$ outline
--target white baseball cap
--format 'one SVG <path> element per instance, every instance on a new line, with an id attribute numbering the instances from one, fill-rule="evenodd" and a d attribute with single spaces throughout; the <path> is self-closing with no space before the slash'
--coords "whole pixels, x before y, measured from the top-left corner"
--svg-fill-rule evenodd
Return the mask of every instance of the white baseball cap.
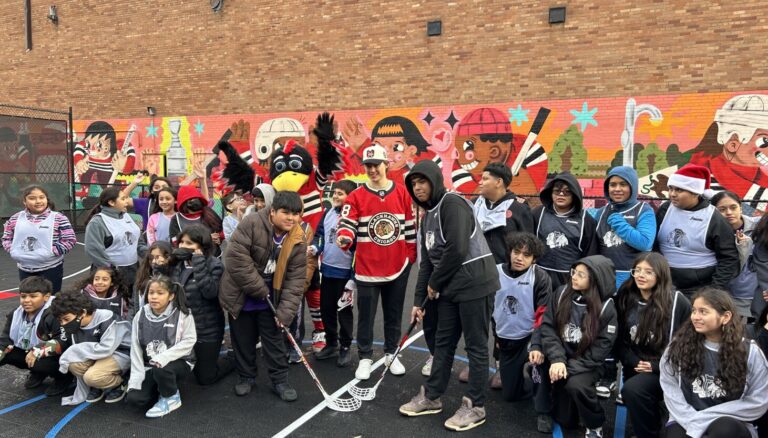
<path id="1" fill-rule="evenodd" d="M 375 144 L 364 149 L 363 154 L 363 164 L 372 164 L 377 165 L 388 161 L 387 154 L 386 150 L 382 146 Z"/>

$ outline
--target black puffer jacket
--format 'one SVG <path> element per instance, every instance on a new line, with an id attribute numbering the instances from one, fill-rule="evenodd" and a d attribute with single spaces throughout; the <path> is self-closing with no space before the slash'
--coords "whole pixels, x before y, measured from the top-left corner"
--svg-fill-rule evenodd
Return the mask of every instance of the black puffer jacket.
<path id="1" fill-rule="evenodd" d="M 186 267 L 184 262 L 178 263 L 171 272 L 171 279 L 183 285 L 185 292 L 188 306 L 192 313 L 195 323 L 198 342 L 221 342 L 224 332 L 225 323 L 223 311 L 219 303 L 219 285 L 223 270 L 223 266 L 219 258 L 193 255 L 190 267 Z"/>

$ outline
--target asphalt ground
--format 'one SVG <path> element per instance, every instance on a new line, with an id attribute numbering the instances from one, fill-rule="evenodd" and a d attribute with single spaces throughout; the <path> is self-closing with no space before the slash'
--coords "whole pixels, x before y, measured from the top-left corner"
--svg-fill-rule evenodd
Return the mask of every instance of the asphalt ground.
<path id="1" fill-rule="evenodd" d="M 531 401 L 512 403 L 503 401 L 500 391 L 488 389 L 486 406 L 487 420 L 484 425 L 463 433 L 447 431 L 442 424 L 459 407 L 466 385 L 458 381 L 458 375 L 467 363 L 462 342 L 457 349 L 453 370 L 454 377 L 442 399 L 444 410 L 441 414 L 411 418 L 402 416 L 398 411 L 399 406 L 411 399 L 425 379 L 419 372 L 429 355 L 421 331 L 417 328 L 411 337 L 417 339 L 399 357 L 408 372 L 403 376 L 387 376 L 378 390 L 375 400 L 364 402 L 358 411 L 347 413 L 336 412 L 324 407 L 323 398 L 302 364 L 290 365 L 289 380 L 299 393 L 299 399 L 292 403 L 284 402 L 271 392 L 266 373 L 261 373 L 254 391 L 246 397 L 236 397 L 232 389 L 237 377 L 233 374 L 209 387 L 198 386 L 191 375 L 181 386 L 182 407 L 162 419 L 148 419 L 143 416 L 145 411 L 123 402 L 111 405 L 102 402 L 62 407 L 60 397 L 50 398 L 43 395 L 44 386 L 30 391 L 23 388 L 27 373 L 10 366 L 0 368 L 0 437 L 67 437 L 100 436 L 123 437 L 223 437 L 238 436 L 347 437 L 435 437 L 460 435 L 470 437 L 543 437 L 536 430 L 536 415 Z M 353 384 L 357 358 L 354 346 L 352 367 L 340 369 L 335 366 L 335 360 L 317 361 L 308 353 L 309 361 L 326 390 L 332 394 L 346 385 Z M 6 253 L 0 250 L 0 312 L 3 316 L 17 307 L 18 271 Z M 89 264 L 82 245 L 78 245 L 65 259 L 65 289 L 84 277 Z M 623 408 L 617 409 L 613 401 L 605 401 L 608 422 L 604 428 L 604 436 L 624 437 Z M 379 309 L 375 334 L 377 342 L 374 359 L 376 364 L 383 355 L 380 345 L 383 338 L 382 315 Z M 409 281 L 403 317 L 405 331 L 417 272 L 414 268 Z M 583 437 L 583 430 L 563 431 L 556 427 L 553 437 Z M 383 365 L 372 373 L 372 380 L 359 386 L 373 385 L 383 369 Z M 618 430 L 614 432 L 614 416 L 619 411 Z M 305 325 L 311 333 L 311 322 L 307 311 Z M 350 398 L 345 391 L 340 398 Z"/>

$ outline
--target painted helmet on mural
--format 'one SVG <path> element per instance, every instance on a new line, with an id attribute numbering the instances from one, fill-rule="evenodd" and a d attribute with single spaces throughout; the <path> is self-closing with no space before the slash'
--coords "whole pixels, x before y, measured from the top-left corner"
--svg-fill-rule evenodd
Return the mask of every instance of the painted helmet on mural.
<path id="1" fill-rule="evenodd" d="M 459 123 L 457 136 L 461 136 L 487 134 L 511 134 L 512 132 L 510 123 L 507 116 L 500 110 L 492 108 L 479 108 L 468 113 Z"/>
<path id="2" fill-rule="evenodd" d="M 266 163 L 275 149 L 275 141 L 282 137 L 305 137 L 305 131 L 301 123 L 297 120 L 289 118 L 276 118 L 264 122 L 260 127 L 255 138 L 255 150 L 256 156 L 260 163 Z"/>

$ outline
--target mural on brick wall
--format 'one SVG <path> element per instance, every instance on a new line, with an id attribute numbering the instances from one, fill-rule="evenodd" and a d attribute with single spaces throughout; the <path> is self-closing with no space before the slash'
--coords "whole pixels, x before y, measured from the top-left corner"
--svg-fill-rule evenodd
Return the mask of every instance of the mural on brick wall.
<path id="1" fill-rule="evenodd" d="M 401 179 L 418 160 L 432 159 L 441 165 L 447 183 L 462 193 L 475 193 L 484 167 L 493 161 L 509 164 L 515 176 L 510 188 L 519 195 L 536 195 L 550 174 L 568 170 L 579 178 L 587 196 L 602 196 L 602 180 L 608 169 L 619 164 L 635 166 L 641 178 L 641 196 L 666 197 L 668 176 L 688 161 L 709 167 L 713 173 L 715 189 L 729 189 L 765 211 L 768 195 L 768 91 L 736 93 L 717 93 L 515 102 L 489 105 L 434 106 L 373 110 L 331 111 L 335 116 L 338 145 L 347 151 L 343 174 L 357 181 L 365 180 L 360 154 L 365 146 L 376 143 L 388 150 L 391 178 Z M 225 165 L 227 158 L 214 147 L 221 138 L 242 140 L 237 151 L 263 177 L 267 177 L 270 153 L 293 139 L 314 154 L 313 125 L 318 112 L 200 116 L 193 115 L 117 120 L 83 120 L 75 122 L 75 164 L 78 202 L 95 197 L 94 183 L 129 183 L 138 169 L 174 178 L 181 184 L 210 176 Z"/>

